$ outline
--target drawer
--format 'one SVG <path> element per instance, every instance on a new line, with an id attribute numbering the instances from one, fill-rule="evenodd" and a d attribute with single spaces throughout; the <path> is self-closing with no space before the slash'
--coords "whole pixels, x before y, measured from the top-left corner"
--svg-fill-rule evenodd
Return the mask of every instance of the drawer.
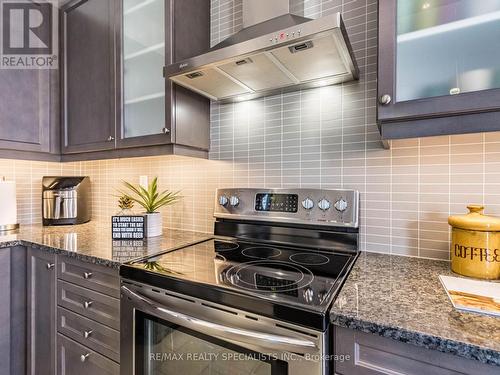
<path id="1" fill-rule="evenodd" d="M 57 375 L 120 375 L 120 368 L 118 364 L 107 358 L 95 352 L 60 334 L 57 334 Z"/>
<path id="2" fill-rule="evenodd" d="M 120 332 L 58 306 L 58 332 L 61 333 L 87 347 L 119 363 Z"/>
<path id="3" fill-rule="evenodd" d="M 63 256 L 58 256 L 58 278 L 98 292 L 112 296 L 116 298 L 120 298 L 120 286 L 119 271 L 104 266 L 91 264 L 67 257 Z"/>
<path id="4" fill-rule="evenodd" d="M 59 281 L 57 288 L 57 297 L 58 305 L 103 324 L 116 330 L 120 330 L 120 300 L 116 298 L 100 293 L 63 281 Z"/>

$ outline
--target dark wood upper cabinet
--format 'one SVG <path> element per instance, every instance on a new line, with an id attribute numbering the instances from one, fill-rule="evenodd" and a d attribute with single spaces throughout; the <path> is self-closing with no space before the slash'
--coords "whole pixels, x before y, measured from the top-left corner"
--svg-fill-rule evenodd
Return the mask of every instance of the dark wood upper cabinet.
<path id="1" fill-rule="evenodd" d="M 50 73 L 46 70 L 18 70 L 0 69 L 0 85 L 2 89 L 0 93 L 0 142 L 0 148 L 18 149 L 22 148 L 27 151 L 50 152 L 49 133 L 50 114 L 49 107 L 50 95 L 48 95 L 50 82 Z"/>
<path id="2" fill-rule="evenodd" d="M 2 59 L 3 63 L 0 72 L 0 157 L 21 159 L 58 160 L 60 151 L 59 124 L 59 72 L 55 63 L 53 69 L 29 63 L 32 61 L 44 61 L 49 55 L 51 59 L 58 49 L 57 45 L 51 45 L 50 51 L 44 51 L 42 55 L 23 55 L 10 54 L 14 52 L 3 51 Z M 38 35 L 52 35 L 52 23 L 47 21 L 45 13 L 37 30 Z M 17 70 L 5 61 L 15 61 L 19 63 Z M 21 27 L 16 32 L 22 32 Z M 3 5 L 5 0 L 0 0 Z M 3 43 L 8 43 L 7 38 Z M 57 62 L 57 57 L 52 61 Z M 26 58 L 18 58 L 22 55 Z M 30 52 L 25 50 L 24 53 Z"/>
<path id="3" fill-rule="evenodd" d="M 104 158 L 181 153 L 205 157 L 209 147 L 209 101 L 197 94 L 175 86 L 163 76 L 164 65 L 207 51 L 210 44 L 210 2 L 205 0 L 163 0 L 143 1 L 103 0 L 72 0 L 62 8 L 62 53 L 64 60 L 62 95 L 64 104 L 63 113 L 63 160 L 96 159 Z"/>
<path id="4" fill-rule="evenodd" d="M 210 46 L 210 1 L 204 0 L 61 0 L 59 25 L 59 69 L 26 70 L 0 69 L 0 157 L 38 160 L 65 161 L 168 154 L 177 154 L 206 157 L 209 147 L 209 128 L 210 102 L 206 98 L 173 84 L 162 75 L 165 65 L 205 52 Z"/>
<path id="5" fill-rule="evenodd" d="M 209 150 L 209 101 L 201 96 L 177 87 L 163 77 L 163 67 L 174 62 L 206 51 L 209 47 L 210 2 L 203 0 L 154 0 L 156 1 L 134 3 L 118 1 L 119 7 L 117 21 L 119 31 L 117 41 L 119 64 L 119 70 L 117 79 L 120 83 L 117 89 L 117 106 L 122 108 L 117 115 L 117 144 L 119 148 L 172 144 L 182 145 L 197 149 Z"/>
<path id="6" fill-rule="evenodd" d="M 170 63 L 183 60 L 206 52 L 210 44 L 210 34 L 209 30 L 210 20 L 210 2 L 202 0 L 170 0 L 173 4 L 173 14 L 170 29 L 172 43 L 171 54 L 172 58 Z M 210 101 L 204 97 L 172 83 L 167 80 L 167 89 L 172 90 L 172 107 L 176 111 L 171 115 L 175 124 L 173 135 L 176 144 L 188 146 L 205 150 L 209 149 L 210 128 L 209 124 L 210 108 Z"/>
<path id="7" fill-rule="evenodd" d="M 61 44 L 64 61 L 62 74 L 64 83 L 62 87 L 63 123 L 63 153 L 69 153 L 113 149 L 115 145 L 115 111 L 114 90 L 115 86 L 114 71 L 114 32 L 113 21 L 115 0 L 80 0 L 67 3 L 62 9 L 61 26 Z"/>
<path id="8" fill-rule="evenodd" d="M 500 6 L 494 2 L 488 2 L 481 7 L 472 6 L 470 1 L 409 2 L 402 0 L 379 0 L 378 89 L 378 120 L 383 139 L 407 138 L 434 135 L 465 133 L 500 130 L 500 37 Z"/>
<path id="9" fill-rule="evenodd" d="M 59 132 L 57 86 L 57 70 L 41 69 L 42 70 L 30 69 L 17 70 L 11 69 L 0 69 L 0 156 L 5 157 L 12 157 L 34 159 L 46 159 L 51 160 L 50 154 L 58 155 L 59 151 Z M 18 152 L 13 154 L 13 150 Z"/>
<path id="10" fill-rule="evenodd" d="M 156 0 L 143 2 L 118 1 L 119 8 L 115 17 L 117 26 L 116 43 L 118 49 L 117 58 L 117 82 L 121 83 L 117 87 L 117 107 L 122 109 L 118 111 L 117 124 L 117 143 L 120 148 L 167 144 L 171 143 L 171 123 L 167 120 L 166 113 L 172 103 L 163 76 L 163 69 L 165 62 L 171 60 L 171 49 L 168 28 L 170 24 L 170 8 L 168 0 Z"/>

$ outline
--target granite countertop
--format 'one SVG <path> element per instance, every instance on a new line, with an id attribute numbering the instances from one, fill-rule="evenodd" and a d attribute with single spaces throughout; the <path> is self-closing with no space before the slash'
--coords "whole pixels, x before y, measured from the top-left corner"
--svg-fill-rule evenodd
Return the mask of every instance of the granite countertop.
<path id="1" fill-rule="evenodd" d="M 335 303 L 331 311 L 331 321 L 336 325 L 379 335 L 415 345 L 448 353 L 489 364 L 500 366 L 500 318 L 496 317 L 458 311 L 451 304 L 439 280 L 438 275 L 451 275 L 449 262 L 370 253 L 361 253 Z"/>
<path id="2" fill-rule="evenodd" d="M 22 225 L 19 230 L 10 234 L 0 235 L 0 247 L 10 247 L 18 245 L 24 245 L 77 258 L 81 260 L 114 268 L 119 268 L 120 264 L 136 258 L 175 248 L 190 243 L 196 242 L 210 237 L 209 234 L 195 232 L 164 229 L 163 236 L 140 240 L 111 240 L 111 224 L 106 224 L 95 222 L 85 224 L 72 226 L 60 226 L 44 227 L 40 225 Z"/>

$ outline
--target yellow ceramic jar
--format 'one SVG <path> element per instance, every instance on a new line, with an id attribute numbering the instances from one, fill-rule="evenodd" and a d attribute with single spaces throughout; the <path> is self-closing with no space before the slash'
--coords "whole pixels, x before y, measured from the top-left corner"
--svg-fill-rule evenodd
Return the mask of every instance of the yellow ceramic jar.
<path id="1" fill-rule="evenodd" d="M 452 227 L 451 256 L 451 267 L 453 272 L 466 276 L 483 279 L 496 280 L 500 279 L 500 218 L 483 215 L 484 207 L 479 205 L 469 205 L 467 208 L 471 211 L 465 215 L 450 216 L 448 222 Z"/>

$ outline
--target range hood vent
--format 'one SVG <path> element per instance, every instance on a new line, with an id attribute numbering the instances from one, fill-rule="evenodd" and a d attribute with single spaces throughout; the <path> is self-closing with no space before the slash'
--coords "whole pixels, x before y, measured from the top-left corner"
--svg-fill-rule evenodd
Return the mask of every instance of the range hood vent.
<path id="1" fill-rule="evenodd" d="M 290 14 L 284 14 L 245 28 L 212 48 L 207 53 L 170 65 L 166 69 L 167 77 L 174 82 L 215 101 L 228 102 L 246 100 L 278 93 L 339 83 L 357 79 L 359 73 L 340 12 L 314 20 Z"/>

